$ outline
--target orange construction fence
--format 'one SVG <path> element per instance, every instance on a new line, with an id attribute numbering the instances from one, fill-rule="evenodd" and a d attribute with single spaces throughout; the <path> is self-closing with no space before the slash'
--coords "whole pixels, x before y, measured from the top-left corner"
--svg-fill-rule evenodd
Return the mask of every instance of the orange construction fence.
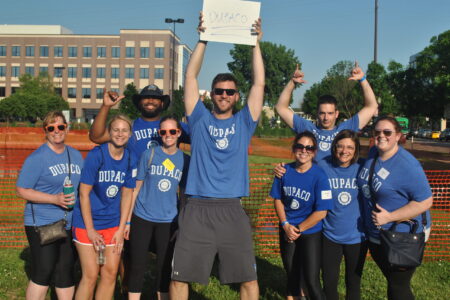
<path id="1" fill-rule="evenodd" d="M 254 229 L 255 252 L 263 256 L 275 256 L 279 253 L 278 230 L 278 220 L 275 213 L 272 199 L 268 196 L 273 178 L 272 171 L 274 164 L 250 164 L 250 196 L 243 199 L 242 203 L 251 219 Z M 31 150 L 17 149 L 0 149 L 0 248 L 6 248 L 11 247 L 20 248 L 28 245 L 24 231 L 23 222 L 23 212 L 25 201 L 15 196 L 15 185 L 19 170 L 25 158 L 30 154 Z M 434 196 L 434 202 L 432 210 L 432 219 L 433 223 L 431 236 L 426 248 L 425 255 L 428 259 L 441 259 L 450 260 L 450 170 L 442 171 L 426 171 Z"/>

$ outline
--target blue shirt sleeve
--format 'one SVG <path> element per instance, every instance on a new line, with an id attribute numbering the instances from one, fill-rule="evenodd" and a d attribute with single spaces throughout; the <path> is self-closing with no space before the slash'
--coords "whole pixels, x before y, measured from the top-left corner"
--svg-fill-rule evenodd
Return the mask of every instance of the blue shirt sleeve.
<path id="1" fill-rule="evenodd" d="M 30 188 L 34 189 L 34 188 L 40 177 L 42 173 L 43 160 L 39 158 L 32 154 L 32 155 L 28 156 L 23 164 L 18 178 L 16 184 L 16 186 L 24 188 Z"/>
<path id="2" fill-rule="evenodd" d="M 201 100 L 198 100 L 196 106 L 195 106 L 193 111 L 192 111 L 191 115 L 187 116 L 188 124 L 189 128 L 189 132 L 191 132 L 198 120 L 202 119 L 201 118 L 205 113 L 209 113 L 208 111 Z"/>
<path id="3" fill-rule="evenodd" d="M 308 131 L 312 131 L 314 129 L 315 125 L 311 122 L 295 114 L 293 116 L 293 126 L 294 124 L 293 130 L 297 133 L 299 133 L 308 130 Z"/>
<path id="4" fill-rule="evenodd" d="M 103 157 L 101 157 L 102 153 L 100 149 L 100 145 L 89 152 L 86 157 L 83 169 L 82 169 L 80 182 L 85 184 L 92 185 L 92 186 L 96 183 L 99 170 L 101 166 L 101 164 Z"/>
<path id="5" fill-rule="evenodd" d="M 343 131 L 341 130 L 347 129 L 358 132 L 357 131 L 359 130 L 359 118 L 358 114 L 356 114 L 349 119 L 345 121 L 340 123 L 338 126 L 338 131 Z"/>
<path id="6" fill-rule="evenodd" d="M 126 173 L 124 185 L 124 187 L 131 188 L 131 189 L 135 188 L 136 184 L 137 168 L 137 161 L 134 155 L 131 154 L 131 151 L 127 151 L 129 156 L 130 161 L 130 165 Z"/>
<path id="7" fill-rule="evenodd" d="M 318 177 L 315 188 L 315 198 L 316 200 L 314 208 L 315 211 L 329 210 L 333 208 L 333 200 L 332 193 L 328 178 L 325 173 L 323 171 L 318 174 Z"/>
<path id="8" fill-rule="evenodd" d="M 139 180 L 144 180 L 148 169 L 148 162 L 150 154 L 152 150 L 152 148 L 144 151 L 141 156 L 138 165 L 138 170 L 136 179 Z"/>
<path id="9" fill-rule="evenodd" d="M 190 160 L 190 156 L 184 153 L 183 154 L 184 163 L 183 166 L 183 174 L 181 179 L 179 185 L 181 188 L 185 188 L 187 183 L 187 177 L 189 168 Z"/>
<path id="10" fill-rule="evenodd" d="M 273 199 L 277 199 L 281 200 L 282 198 L 281 192 L 281 188 L 282 180 L 279 178 L 275 176 L 274 179 L 270 193 L 270 195 Z"/>

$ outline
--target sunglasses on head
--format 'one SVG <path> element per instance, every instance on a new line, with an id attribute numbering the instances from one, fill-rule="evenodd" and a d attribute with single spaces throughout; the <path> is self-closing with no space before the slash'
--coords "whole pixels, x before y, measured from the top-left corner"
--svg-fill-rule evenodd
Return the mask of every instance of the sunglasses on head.
<path id="1" fill-rule="evenodd" d="M 294 150 L 298 150 L 303 151 L 301 150 L 306 149 L 307 152 L 312 152 L 316 150 L 316 147 L 312 145 L 306 145 L 306 146 L 300 143 L 294 145 Z"/>
<path id="2" fill-rule="evenodd" d="M 47 132 L 53 132 L 56 128 L 60 131 L 62 131 L 66 129 L 67 125 L 65 124 L 60 124 L 58 125 L 47 125 L 45 128 Z"/>
<path id="3" fill-rule="evenodd" d="M 385 135 L 383 136 L 390 137 L 394 132 L 391 130 L 374 130 L 374 136 L 378 137 L 379 136 L 380 136 L 382 132 Z"/>
<path id="4" fill-rule="evenodd" d="M 179 133 L 180 131 L 180 129 L 159 129 L 158 132 L 160 136 L 171 135 L 175 135 Z"/>
<path id="5" fill-rule="evenodd" d="M 226 89 L 218 88 L 214 88 L 213 91 L 214 94 L 217 95 L 222 95 L 224 92 L 225 91 L 228 96 L 232 96 L 238 91 L 234 89 Z"/>

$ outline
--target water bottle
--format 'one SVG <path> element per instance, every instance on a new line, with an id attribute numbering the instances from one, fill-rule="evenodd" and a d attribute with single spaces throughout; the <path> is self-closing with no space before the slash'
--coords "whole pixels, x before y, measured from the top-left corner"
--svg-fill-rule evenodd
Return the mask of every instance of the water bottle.
<path id="1" fill-rule="evenodd" d="M 64 195 L 66 195 L 74 193 L 74 187 L 72 183 L 71 182 L 70 178 L 67 175 L 64 181 L 63 190 Z M 75 199 L 73 199 L 72 203 L 66 206 L 70 209 L 72 209 L 73 208 L 75 203 Z"/>
<path id="2" fill-rule="evenodd" d="M 106 257 L 104 253 L 105 247 L 105 245 L 101 245 L 98 250 L 97 255 L 97 264 L 100 265 L 104 265 L 106 262 Z"/>

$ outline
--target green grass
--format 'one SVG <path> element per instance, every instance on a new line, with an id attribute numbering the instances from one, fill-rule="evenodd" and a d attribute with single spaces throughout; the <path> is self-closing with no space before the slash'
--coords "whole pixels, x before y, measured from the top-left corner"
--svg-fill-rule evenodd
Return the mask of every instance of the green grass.
<path id="1" fill-rule="evenodd" d="M 24 299 L 26 285 L 28 280 L 26 275 L 29 268 L 29 249 L 0 249 L 0 259 L 1 263 L 0 272 L 0 299 Z M 413 278 L 412 287 L 417 300 L 447 300 L 450 293 L 448 282 L 450 276 L 450 262 L 444 261 L 428 261 L 418 268 Z M 284 293 L 286 278 L 280 258 L 265 258 L 257 257 L 257 262 L 261 299 L 285 299 Z M 197 284 L 191 286 L 189 299 L 198 300 L 204 300 L 208 299 L 221 300 L 239 299 L 239 285 L 220 285 L 217 276 L 217 271 L 215 267 L 209 285 L 205 286 Z M 361 290 L 362 290 L 362 299 L 375 300 L 386 298 L 386 282 L 376 265 L 369 259 L 366 263 L 363 275 Z M 145 279 L 143 295 L 142 299 L 153 299 L 155 291 L 153 269 L 154 261 L 151 260 Z M 345 289 L 343 281 L 343 268 L 342 266 L 339 293 L 344 300 Z M 115 299 L 121 299 L 117 292 Z M 50 292 L 47 299 L 51 299 Z"/>

